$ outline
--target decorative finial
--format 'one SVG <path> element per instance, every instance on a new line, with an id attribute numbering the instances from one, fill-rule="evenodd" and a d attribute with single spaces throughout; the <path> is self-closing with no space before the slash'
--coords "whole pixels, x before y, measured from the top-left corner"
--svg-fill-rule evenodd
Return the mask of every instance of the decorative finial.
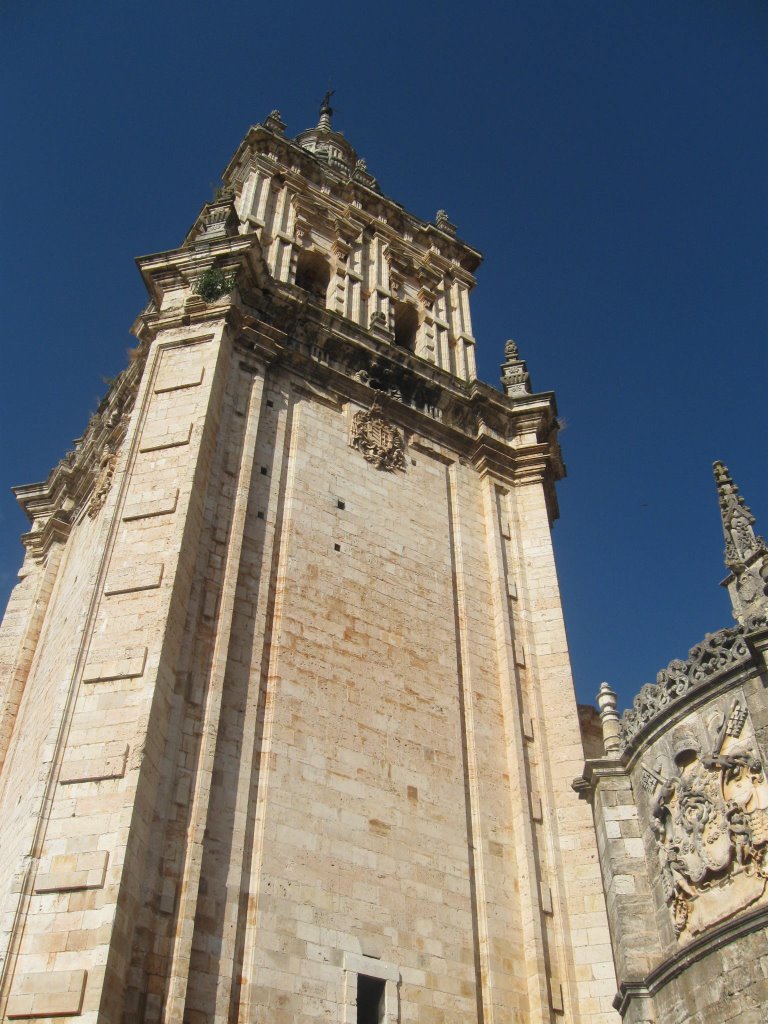
<path id="1" fill-rule="evenodd" d="M 744 625 L 749 618 L 764 617 L 768 611 L 768 549 L 763 538 L 756 534 L 753 528 L 755 519 L 735 485 L 726 466 L 717 460 L 713 465 L 725 542 L 725 562 L 731 573 L 725 584 L 729 590 L 735 618 Z"/>
<path id="2" fill-rule="evenodd" d="M 331 130 L 331 118 L 334 111 L 330 104 L 330 100 L 336 90 L 327 90 L 324 96 L 320 108 L 320 117 L 318 123 L 317 128 L 321 130 Z"/>
<path id="3" fill-rule="evenodd" d="M 531 389 L 530 380 L 525 361 L 520 359 L 518 346 L 512 339 L 508 339 L 504 346 L 505 361 L 501 367 L 502 374 L 501 383 L 505 393 L 509 398 L 529 394 Z"/>
<path id="4" fill-rule="evenodd" d="M 281 117 L 279 110 L 273 110 L 266 119 L 264 123 L 266 128 L 274 132 L 279 135 L 284 135 L 286 126 Z"/>
<path id="5" fill-rule="evenodd" d="M 519 359 L 519 352 L 517 344 L 514 340 L 508 339 L 505 344 L 504 355 L 505 353 L 505 360 L 510 361 L 514 361 Z"/>
<path id="6" fill-rule="evenodd" d="M 446 211 L 442 209 L 437 211 L 435 218 L 435 226 L 441 231 L 449 235 L 454 236 L 456 235 L 456 227 L 449 219 Z"/>
<path id="7" fill-rule="evenodd" d="M 607 757 L 617 757 L 621 750 L 621 727 L 617 707 L 617 695 L 607 682 L 602 682 L 597 697 L 601 720 L 605 753 Z"/>

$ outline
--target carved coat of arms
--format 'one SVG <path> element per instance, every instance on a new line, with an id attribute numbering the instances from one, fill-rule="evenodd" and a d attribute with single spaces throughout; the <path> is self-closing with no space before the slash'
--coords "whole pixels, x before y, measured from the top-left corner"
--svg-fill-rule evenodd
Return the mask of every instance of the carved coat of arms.
<path id="1" fill-rule="evenodd" d="M 753 903 L 764 895 L 768 878 L 768 783 L 761 762 L 754 752 L 753 737 L 741 737 L 748 714 L 736 700 L 724 716 L 710 754 L 689 750 L 678 756 L 675 768 L 668 776 L 644 766 L 643 787 L 652 794 L 651 827 L 655 835 L 665 899 L 670 906 L 676 934 L 693 934 Z"/>
<path id="2" fill-rule="evenodd" d="M 365 459 L 377 468 L 389 471 L 402 470 L 406 469 L 404 444 L 400 432 L 383 418 L 380 408 L 375 404 L 368 412 L 356 412 L 353 418 L 350 440 L 350 445 L 360 451 Z"/>

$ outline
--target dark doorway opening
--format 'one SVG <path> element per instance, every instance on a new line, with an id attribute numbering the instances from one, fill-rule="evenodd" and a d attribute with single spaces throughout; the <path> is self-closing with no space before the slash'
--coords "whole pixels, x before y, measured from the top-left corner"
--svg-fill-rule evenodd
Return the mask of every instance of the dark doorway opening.
<path id="1" fill-rule="evenodd" d="M 385 1000 L 385 980 L 358 974 L 357 985 L 357 1024 L 380 1024 L 384 1020 Z"/>

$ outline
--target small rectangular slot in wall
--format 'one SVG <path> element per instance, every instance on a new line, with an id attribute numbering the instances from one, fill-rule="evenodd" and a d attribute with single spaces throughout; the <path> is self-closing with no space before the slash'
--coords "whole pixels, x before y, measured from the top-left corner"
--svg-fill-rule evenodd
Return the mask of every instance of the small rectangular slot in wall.
<path id="1" fill-rule="evenodd" d="M 269 408 L 273 408 L 274 405 L 273 400 L 269 399 L 266 402 L 266 406 Z"/>
<path id="2" fill-rule="evenodd" d="M 341 546 L 339 543 L 335 543 L 334 545 L 334 549 L 336 552 L 340 552 L 341 550 Z"/>
<path id="3" fill-rule="evenodd" d="M 341 499 L 337 499 L 337 507 L 340 511 L 345 509 L 345 502 Z"/>
<path id="4" fill-rule="evenodd" d="M 260 473 L 265 476 L 269 473 L 267 467 L 263 466 L 260 469 Z"/>
<path id="5" fill-rule="evenodd" d="M 549 980 L 550 994 L 550 1001 L 552 1009 L 558 1013 L 564 1013 L 564 1004 L 561 983 L 555 978 L 551 976 Z"/>
<path id="6" fill-rule="evenodd" d="M 542 881 L 540 885 L 541 901 L 541 908 L 544 913 L 549 915 L 553 914 L 552 892 L 550 887 Z"/>
<path id="7" fill-rule="evenodd" d="M 533 820 L 537 822 L 543 822 L 543 811 L 541 799 L 536 793 L 532 792 L 530 797 L 531 803 L 531 812 Z"/>
<path id="8" fill-rule="evenodd" d="M 357 1007 L 356 1020 L 357 1024 L 380 1024 L 384 1021 L 385 1005 L 385 980 L 359 974 L 357 980 Z"/>

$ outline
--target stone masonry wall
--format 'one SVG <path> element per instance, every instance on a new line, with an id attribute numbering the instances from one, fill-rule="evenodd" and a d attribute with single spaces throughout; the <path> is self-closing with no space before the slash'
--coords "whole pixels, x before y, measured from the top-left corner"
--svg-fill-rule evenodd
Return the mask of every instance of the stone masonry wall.
<path id="1" fill-rule="evenodd" d="M 5 1019 L 37 1019 L 45 1013 L 80 1021 L 238 1021 L 354 1020 L 357 977 L 366 973 L 386 983 L 387 1020 L 610 1023 L 614 982 L 596 854 L 586 809 L 568 787 L 582 756 L 542 480 L 507 481 L 400 423 L 399 404 L 390 399 L 382 412 L 408 440 L 404 471 L 379 471 L 349 444 L 351 420 L 362 405 L 308 384 L 286 367 L 268 365 L 212 319 L 209 325 L 161 331 L 153 346 L 106 504 L 95 519 L 81 518 L 71 533 L 24 693 L 4 784 L 8 811 L 25 824 L 2 856 L 19 881 L 6 898 L 7 967 L 2 992 Z"/>

